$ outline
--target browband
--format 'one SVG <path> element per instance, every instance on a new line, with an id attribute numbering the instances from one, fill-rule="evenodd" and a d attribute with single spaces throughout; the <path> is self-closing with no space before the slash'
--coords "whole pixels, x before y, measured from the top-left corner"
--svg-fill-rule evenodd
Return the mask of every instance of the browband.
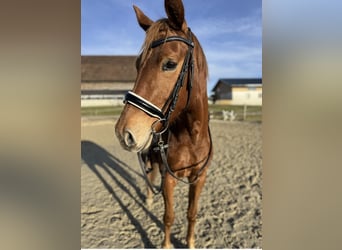
<path id="1" fill-rule="evenodd" d="M 164 43 L 174 41 L 180 41 L 185 43 L 189 46 L 193 48 L 195 43 L 190 40 L 188 40 L 184 38 L 177 36 L 171 36 L 169 37 L 157 40 L 152 42 L 150 48 L 154 48 Z"/>
<path id="2" fill-rule="evenodd" d="M 149 115 L 153 117 L 160 118 L 158 119 L 163 120 L 165 119 L 165 117 L 162 111 L 156 106 L 142 97 L 130 91 L 128 91 L 128 92 L 125 96 L 124 102 L 126 103 L 127 102 L 131 104 L 140 109 Z"/>

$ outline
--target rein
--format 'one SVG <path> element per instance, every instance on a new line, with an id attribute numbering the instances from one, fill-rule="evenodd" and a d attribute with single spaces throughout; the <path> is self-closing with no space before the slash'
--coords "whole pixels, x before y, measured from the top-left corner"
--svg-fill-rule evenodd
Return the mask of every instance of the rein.
<path id="1" fill-rule="evenodd" d="M 190 185 L 195 183 L 209 161 L 212 149 L 212 141 L 209 128 L 208 128 L 210 140 L 210 149 L 206 160 L 197 173 L 195 179 L 192 181 L 187 182 L 176 176 L 169 166 L 167 160 L 167 154 L 166 150 L 169 144 L 164 144 L 162 136 L 165 132 L 168 132 L 169 120 L 172 113 L 175 109 L 179 95 L 180 90 L 183 86 L 186 73 L 189 75 L 187 85 L 188 94 L 187 101 L 184 111 L 188 107 L 190 99 L 192 84 L 194 62 L 193 61 L 193 53 L 194 43 L 192 40 L 192 32 L 188 27 L 189 39 L 178 36 L 172 36 L 154 41 L 151 43 L 150 48 L 152 49 L 161 45 L 167 42 L 178 41 L 182 42 L 188 45 L 188 49 L 179 75 L 174 88 L 165 103 L 162 109 L 159 108 L 155 105 L 144 98 L 131 91 L 129 91 L 126 95 L 123 103 L 128 103 L 138 108 L 147 114 L 158 119 L 155 123 L 152 124 L 152 133 L 154 138 L 158 137 L 157 142 L 158 146 L 153 148 L 155 152 L 159 151 L 164 167 L 161 174 L 162 178 L 160 187 L 157 191 L 147 177 L 147 171 L 144 162 L 143 163 L 141 152 L 138 152 L 138 158 L 146 181 L 148 185 L 155 194 L 157 194 L 161 192 L 163 182 L 166 170 L 173 178 Z M 161 132 L 155 132 L 154 126 L 159 122 L 163 123 L 163 128 Z"/>

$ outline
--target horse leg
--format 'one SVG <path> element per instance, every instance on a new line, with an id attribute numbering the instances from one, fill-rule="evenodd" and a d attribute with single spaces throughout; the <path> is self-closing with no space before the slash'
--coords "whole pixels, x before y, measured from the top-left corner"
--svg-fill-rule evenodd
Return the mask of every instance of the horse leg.
<path id="1" fill-rule="evenodd" d="M 149 163 L 152 168 L 152 169 L 147 175 L 147 177 L 151 184 L 154 184 L 154 181 L 158 173 L 159 165 L 159 164 L 155 162 L 153 163 L 152 164 L 149 160 Z M 147 190 L 146 205 L 150 208 L 152 206 L 153 202 L 153 192 L 149 186 L 147 184 Z"/>
<path id="2" fill-rule="evenodd" d="M 174 198 L 173 196 L 174 190 L 176 183 L 175 179 L 168 174 L 166 174 L 164 178 L 163 189 L 164 207 L 165 205 L 164 218 L 164 234 L 165 232 L 164 239 L 163 248 L 170 248 L 172 247 L 170 238 L 171 234 L 171 226 L 173 225 L 174 219 L 174 210 L 173 206 Z"/>
<path id="3" fill-rule="evenodd" d="M 189 197 L 188 212 L 187 216 L 188 220 L 188 225 L 187 240 L 188 248 L 195 248 L 195 226 L 198 207 L 198 203 L 200 195 L 201 192 L 205 182 L 206 176 L 206 170 L 199 178 L 197 182 L 194 184 L 190 185 L 189 192 Z"/>

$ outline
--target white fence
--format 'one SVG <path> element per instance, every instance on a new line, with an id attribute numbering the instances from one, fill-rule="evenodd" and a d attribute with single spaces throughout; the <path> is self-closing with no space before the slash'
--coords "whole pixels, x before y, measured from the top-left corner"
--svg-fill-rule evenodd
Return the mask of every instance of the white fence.
<path id="1" fill-rule="evenodd" d="M 210 119 L 218 119 L 226 121 L 234 121 L 243 120 L 243 121 L 248 119 L 249 120 L 255 120 L 252 118 L 259 118 L 256 120 L 260 120 L 262 115 L 262 112 L 260 111 L 255 112 L 251 111 L 248 111 L 248 106 L 246 105 L 244 105 L 242 111 L 228 110 L 214 111 L 216 112 L 211 111 L 210 114 Z"/>

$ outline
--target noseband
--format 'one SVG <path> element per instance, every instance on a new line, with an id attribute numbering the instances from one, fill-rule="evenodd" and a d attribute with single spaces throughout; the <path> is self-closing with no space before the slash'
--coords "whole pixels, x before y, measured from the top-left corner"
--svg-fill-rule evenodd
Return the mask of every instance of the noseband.
<path id="1" fill-rule="evenodd" d="M 188 29 L 189 39 L 178 36 L 172 36 L 154 41 L 151 43 L 150 48 L 152 49 L 161 45 L 165 43 L 175 41 L 179 41 L 184 43 L 188 45 L 188 49 L 179 75 L 174 88 L 164 105 L 162 109 L 159 108 L 144 98 L 131 91 L 129 91 L 126 95 L 123 103 L 128 103 L 138 108 L 147 114 L 158 119 L 160 121 L 167 124 L 171 115 L 175 108 L 178 98 L 180 89 L 183 85 L 184 79 L 187 72 L 189 72 L 189 76 L 187 86 L 188 94 L 187 103 L 185 109 L 188 106 L 191 92 L 192 85 L 193 65 L 193 60 L 192 55 L 193 53 L 194 43 L 192 40 L 192 34 L 190 28 Z"/>

